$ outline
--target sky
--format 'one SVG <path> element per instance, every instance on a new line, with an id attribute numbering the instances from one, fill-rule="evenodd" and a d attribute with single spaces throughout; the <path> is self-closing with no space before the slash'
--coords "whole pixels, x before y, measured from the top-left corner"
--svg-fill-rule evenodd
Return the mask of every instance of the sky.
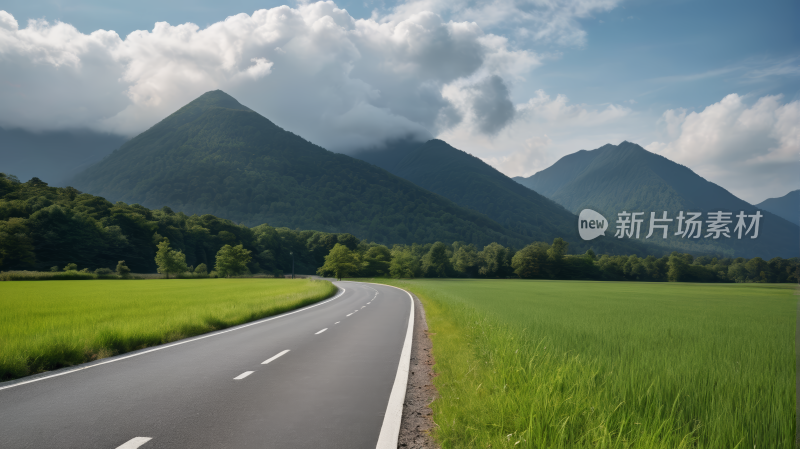
<path id="1" fill-rule="evenodd" d="M 486 2 L 442 0 L 305 2 L 253 1 L 30 1 L 5 0 L 0 11 L 0 126 L 32 130 L 85 129 L 135 136 L 206 91 L 220 88 L 279 125 L 329 149 L 346 153 L 401 138 L 439 138 L 486 161 L 508 176 L 530 176 L 573 152 L 629 140 L 685 166 L 754 204 L 800 188 L 800 27 L 793 25 L 800 16 L 800 2 L 601 0 L 490 0 Z"/>

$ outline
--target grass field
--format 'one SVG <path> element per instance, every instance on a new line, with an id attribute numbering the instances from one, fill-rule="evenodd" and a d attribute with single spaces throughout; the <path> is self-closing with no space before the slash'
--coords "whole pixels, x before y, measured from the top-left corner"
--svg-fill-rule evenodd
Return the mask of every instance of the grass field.
<path id="1" fill-rule="evenodd" d="M 200 280 L 126 280 L 0 282 L 0 380 L 7 380 L 39 372 L 72 365 L 232 326 L 297 308 L 330 297 L 337 289 L 328 281 L 268 279 L 204 279 Z"/>
<path id="2" fill-rule="evenodd" d="M 408 289 L 420 297 L 425 306 L 433 343 L 437 387 L 440 397 L 432 405 L 438 429 L 434 435 L 444 448 L 748 448 L 792 448 L 795 429 L 795 382 L 794 335 L 798 299 L 795 285 L 578 282 L 503 280 L 378 280 Z"/>

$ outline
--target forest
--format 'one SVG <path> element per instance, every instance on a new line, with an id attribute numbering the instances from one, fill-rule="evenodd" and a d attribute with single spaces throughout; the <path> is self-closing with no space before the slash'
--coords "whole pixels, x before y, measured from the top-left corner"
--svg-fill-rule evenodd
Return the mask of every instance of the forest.
<path id="1" fill-rule="evenodd" d="M 73 263 L 79 268 L 113 270 L 122 259 L 134 273 L 154 273 L 157 268 L 155 259 L 159 244 L 168 239 L 170 249 L 184 253 L 187 266 L 215 267 L 215 255 L 226 245 L 240 245 L 252 255 L 246 267 L 250 274 L 263 273 L 280 276 L 291 271 L 293 257 L 296 273 L 351 277 L 389 276 L 398 278 L 451 277 L 704 282 L 797 282 L 800 277 L 800 258 L 784 259 L 741 258 L 700 256 L 675 252 L 661 257 L 652 256 L 595 254 L 591 249 L 582 254 L 569 254 L 569 243 L 558 237 L 552 242 L 533 242 L 519 249 L 494 242 L 482 247 L 466 242 L 383 245 L 359 239 L 351 234 L 288 229 L 261 224 L 252 228 L 210 215 L 187 215 L 167 208 L 152 210 L 137 204 L 116 203 L 70 188 L 51 187 L 36 178 L 22 184 L 13 176 L 0 174 L 0 270 L 39 270 L 61 269 Z"/>
<path id="2" fill-rule="evenodd" d="M 247 267 L 251 273 L 280 274 L 291 271 L 293 252 L 297 273 L 311 273 L 323 264 L 325 256 L 337 242 L 355 250 L 359 242 L 353 235 L 277 228 L 264 224 L 252 228 L 210 215 L 188 215 L 174 212 L 168 207 L 152 210 L 137 204 L 112 203 L 100 197 L 83 193 L 71 187 L 63 188 L 51 187 L 36 178 L 22 184 L 12 176 L 0 174 L 0 270 L 49 270 L 54 266 L 60 269 L 74 262 L 79 269 L 115 268 L 121 259 L 134 273 L 154 273 L 157 267 L 155 260 L 158 243 L 167 238 L 172 249 L 185 253 L 187 265 L 214 267 L 215 255 L 225 245 L 243 245 L 253 256 Z"/>

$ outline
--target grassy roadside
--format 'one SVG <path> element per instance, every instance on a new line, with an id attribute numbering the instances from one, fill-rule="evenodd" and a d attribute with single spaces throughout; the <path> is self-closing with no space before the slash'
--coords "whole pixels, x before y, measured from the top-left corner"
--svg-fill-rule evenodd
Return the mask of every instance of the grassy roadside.
<path id="1" fill-rule="evenodd" d="M 438 429 L 435 436 L 444 448 L 528 447 L 538 448 L 792 448 L 795 430 L 794 337 L 797 298 L 792 285 L 739 284 L 671 284 L 497 280 L 373 280 L 409 289 L 423 300 L 432 336 L 440 398 L 432 405 Z"/>
<path id="2" fill-rule="evenodd" d="M 66 281 L 0 283 L 0 380 L 7 380 L 177 340 L 292 310 L 327 298 L 336 292 L 336 287 L 327 281 L 268 279 L 210 279 L 206 280 L 141 280 L 137 281 L 101 280 L 86 283 Z"/>

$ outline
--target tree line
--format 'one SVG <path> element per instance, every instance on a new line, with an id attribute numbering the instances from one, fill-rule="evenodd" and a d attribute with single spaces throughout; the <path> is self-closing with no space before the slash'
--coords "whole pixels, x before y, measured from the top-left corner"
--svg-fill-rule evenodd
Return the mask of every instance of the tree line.
<path id="1" fill-rule="evenodd" d="M 54 267 L 59 272 L 72 263 L 86 271 L 106 270 L 113 271 L 121 259 L 135 273 L 153 273 L 160 269 L 155 257 L 162 243 L 168 241 L 170 250 L 181 253 L 187 269 L 205 266 L 210 271 L 216 267 L 219 251 L 227 246 L 249 252 L 250 260 L 244 264 L 243 274 L 263 273 L 281 276 L 292 269 L 292 252 L 298 273 L 312 273 L 324 263 L 324 258 L 337 242 L 355 250 L 360 241 L 352 235 L 275 227 L 264 224 L 252 228 L 210 215 L 188 215 L 166 208 L 152 210 L 137 204 L 112 203 L 100 197 L 80 192 L 76 189 L 52 187 L 36 178 L 23 183 L 14 177 L 0 173 L 0 270 L 26 270 L 49 271 Z M 175 273 L 183 270 L 182 264 L 178 264 L 164 272 Z"/>
<path id="2" fill-rule="evenodd" d="M 438 277 L 588 280 L 672 282 L 730 282 L 795 283 L 800 280 L 800 258 L 784 259 L 777 257 L 767 261 L 759 257 L 749 259 L 702 256 L 674 252 L 661 257 L 649 256 L 643 258 L 636 255 L 597 255 L 591 249 L 580 255 L 567 254 L 569 243 L 557 237 L 552 243 L 534 242 L 519 250 L 493 243 L 480 249 L 471 244 L 456 242 L 451 245 L 438 242 L 432 244 L 394 245 L 391 249 L 382 245 L 362 243 L 354 250 L 341 245 L 334 246 L 317 273 L 324 276 L 347 277 L 371 277 L 384 276 L 398 278 Z"/>
<path id="3" fill-rule="evenodd" d="M 331 233 L 275 227 L 266 224 L 250 227 L 210 215 L 187 215 L 167 208 L 152 210 L 137 204 L 116 203 L 70 188 L 51 187 L 36 178 L 24 183 L 11 176 L 0 173 L 0 270 L 63 270 L 71 264 L 103 275 L 116 272 L 120 261 L 132 272 L 173 274 L 216 270 L 220 276 L 254 273 L 263 273 L 281 276 L 292 269 L 293 256 L 297 273 L 344 277 L 458 277 L 708 282 L 797 282 L 800 277 L 800 258 L 775 259 L 714 257 L 675 253 L 661 257 L 630 255 L 596 255 L 591 249 L 582 255 L 568 254 L 568 243 L 557 237 L 552 243 L 534 242 L 518 250 L 494 242 L 480 248 L 472 243 L 395 244 L 391 247 L 361 240 L 349 233 Z"/>

